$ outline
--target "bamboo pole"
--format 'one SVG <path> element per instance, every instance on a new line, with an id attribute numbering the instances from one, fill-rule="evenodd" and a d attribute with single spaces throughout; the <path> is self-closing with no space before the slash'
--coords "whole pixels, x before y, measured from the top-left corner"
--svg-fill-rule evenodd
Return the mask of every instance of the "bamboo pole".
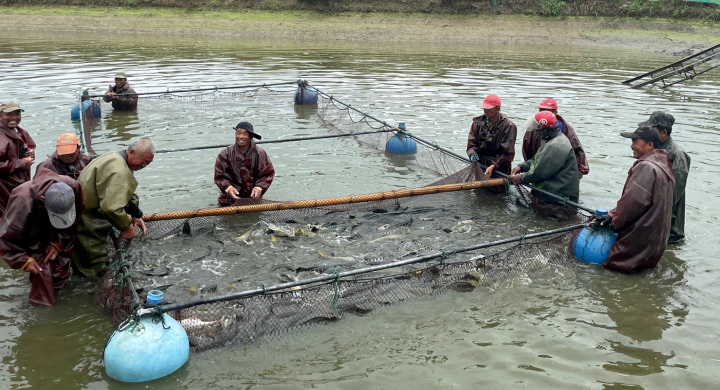
<path id="1" fill-rule="evenodd" d="M 489 180 L 430 186 L 366 194 L 328 198 L 294 201 L 216 208 L 160 213 L 146 214 L 141 218 L 147 222 L 154 221 L 212 216 L 231 215 L 235 214 L 285 210 L 367 202 L 430 194 L 499 186 L 507 185 L 507 180 L 501 178 Z"/>

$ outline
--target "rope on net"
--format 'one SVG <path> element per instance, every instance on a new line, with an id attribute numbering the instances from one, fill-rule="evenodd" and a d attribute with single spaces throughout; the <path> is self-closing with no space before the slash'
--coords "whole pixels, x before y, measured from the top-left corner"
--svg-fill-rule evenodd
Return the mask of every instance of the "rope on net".
<path id="1" fill-rule="evenodd" d="M 117 96 L 130 96 L 147 97 L 160 95 L 161 96 L 168 96 L 174 94 L 204 92 L 209 92 L 208 95 L 215 92 L 222 92 L 227 90 L 248 89 L 252 88 L 256 90 L 265 89 L 272 91 L 269 87 L 274 86 L 298 84 L 296 80 L 292 82 L 266 83 L 259 85 L 247 85 L 224 87 L 215 87 L 192 89 L 159 91 L 151 92 L 146 92 L 130 94 L 125 93 L 121 94 L 117 94 Z M 106 96 L 103 94 L 99 95 L 90 95 L 84 96 L 85 99 L 90 98 L 100 98 Z M 231 93 L 238 93 L 236 92 L 228 92 Z"/>
<path id="2" fill-rule="evenodd" d="M 447 250 L 374 266 L 341 272 L 336 271 L 331 275 L 327 275 L 266 287 L 213 297 L 186 302 L 161 305 L 162 312 L 170 312 L 189 308 L 194 306 L 241 299 L 255 296 L 266 295 L 273 292 L 293 290 L 300 287 L 335 281 L 338 286 L 341 278 L 346 278 L 351 276 L 365 274 L 386 269 L 397 268 L 406 265 L 427 262 L 435 259 L 447 257 L 449 253 L 456 254 L 510 243 L 573 231 L 586 227 L 588 223 L 583 223 L 536 233 L 526 234 L 519 236 Z M 139 315 L 152 314 L 154 309 L 138 310 Z"/>
<path id="3" fill-rule="evenodd" d="M 146 214 L 141 218 L 147 222 L 164 220 L 226 215 L 295 209 L 320 207 L 336 205 L 377 201 L 407 197 L 473 189 L 500 186 L 506 185 L 506 179 L 490 179 L 490 180 L 422 187 L 366 194 L 297 201 L 265 203 L 253 205 L 238 206 L 160 213 Z"/>

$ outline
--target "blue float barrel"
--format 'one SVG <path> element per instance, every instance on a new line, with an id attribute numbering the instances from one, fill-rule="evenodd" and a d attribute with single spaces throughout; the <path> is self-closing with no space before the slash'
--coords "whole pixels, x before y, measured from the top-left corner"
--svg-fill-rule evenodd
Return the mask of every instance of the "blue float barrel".
<path id="1" fill-rule="evenodd" d="M 417 152 L 417 146 L 416 141 L 405 133 L 405 124 L 401 122 L 398 126 L 399 131 L 392 137 L 387 141 L 385 151 L 389 153 L 398 154 L 413 154 Z"/>
<path id="2" fill-rule="evenodd" d="M 304 84 L 299 86 L 295 92 L 294 99 L 296 105 L 308 105 L 317 104 L 318 100 L 318 94 L 317 90 Z"/>
<path id="3" fill-rule="evenodd" d="M 121 330 L 115 330 L 105 348 L 103 357 L 106 372 L 111 378 L 125 382 L 145 382 L 166 376 L 177 370 L 189 360 L 189 342 L 187 334 L 179 322 L 166 314 L 163 314 L 164 326 L 162 321 L 155 322 L 152 317 L 142 317 L 138 323 L 130 325 Z"/>
<path id="4" fill-rule="evenodd" d="M 601 264 L 605 262 L 609 256 L 610 250 L 617 238 L 617 234 L 613 232 L 609 227 L 599 226 L 589 226 L 582 229 L 573 239 L 571 243 L 571 248 L 575 257 L 583 262 L 595 264 Z M 606 215 L 608 211 L 605 209 L 596 209 L 596 216 Z"/>
<path id="5" fill-rule="evenodd" d="M 81 102 L 80 101 L 76 102 L 71 109 L 71 120 L 80 120 L 82 113 L 92 106 L 92 113 L 94 117 L 99 118 L 101 115 L 101 110 L 99 105 L 91 100 L 85 100 Z"/>

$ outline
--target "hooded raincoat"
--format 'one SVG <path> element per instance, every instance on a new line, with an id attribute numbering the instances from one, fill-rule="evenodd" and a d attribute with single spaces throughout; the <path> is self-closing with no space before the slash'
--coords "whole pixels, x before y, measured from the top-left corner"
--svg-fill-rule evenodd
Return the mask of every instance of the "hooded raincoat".
<path id="1" fill-rule="evenodd" d="M 603 268 L 626 272 L 654 268 L 658 263 L 664 252 L 670 231 L 672 200 L 672 195 L 675 182 L 668 157 L 664 150 L 655 149 L 639 158 L 629 171 L 622 195 L 617 204 L 612 222 L 618 232 L 617 240 L 611 248 L 609 257 L 603 264 Z"/>
<path id="2" fill-rule="evenodd" d="M 37 146 L 27 131 L 18 126 L 16 129 L 11 129 L 0 123 L 0 216 L 2 216 L 12 191 L 14 189 L 21 184 L 31 179 L 31 173 L 30 169 L 26 167 L 22 159 L 28 149 L 33 149 Z"/>
<path id="3" fill-rule="evenodd" d="M 506 174 L 510 174 L 511 169 L 511 165 L 515 155 L 515 144 L 517 132 L 517 126 L 504 114 L 500 113 L 499 117 L 496 123 L 490 123 L 485 115 L 474 118 L 468 138 L 467 149 L 467 156 L 477 152 L 481 164 L 485 165 L 496 164 L 496 171 Z"/>
<path id="4" fill-rule="evenodd" d="M 74 240 L 79 218 L 83 211 L 83 196 L 81 188 L 76 181 L 46 169 L 40 169 L 32 181 L 25 182 L 13 190 L 8 203 L 5 215 L 0 220 L 0 254 L 12 269 L 21 269 L 31 256 L 41 267 L 42 271 L 37 274 L 30 274 L 31 287 L 29 297 L 30 302 L 35 305 L 50 306 L 55 304 L 55 290 L 62 288 L 68 279 L 72 252 L 74 248 Z M 52 184 L 58 182 L 64 182 L 74 190 L 76 219 L 70 227 L 60 230 L 51 225 L 44 202 L 41 198 Z M 46 249 L 51 245 L 55 245 L 60 251 L 54 261 L 45 262 Z"/>
<path id="5" fill-rule="evenodd" d="M 92 157 L 82 153 L 80 154 L 78 159 L 73 163 L 68 164 L 59 159 L 57 152 L 55 152 L 37 166 L 36 171 L 36 175 L 43 168 L 48 169 L 58 174 L 70 177 L 77 180 L 82 170 L 92 161 Z"/>
<path id="6" fill-rule="evenodd" d="M 95 275 L 104 269 L 109 256 L 106 250 L 107 238 L 113 227 L 119 230 L 123 230 L 132 223 L 132 218 L 125 210 L 138 185 L 137 181 L 127 164 L 127 158 L 125 151 L 108 153 L 93 160 L 80 174 L 78 181 L 82 187 L 84 195 L 85 210 L 78 228 L 77 240 L 79 244 L 73 257 L 73 262 L 77 270 L 87 276 Z"/>
<path id="7" fill-rule="evenodd" d="M 589 166 L 586 155 L 582 146 L 573 127 L 559 115 L 556 115 L 557 120 L 565 125 L 563 126 L 562 132 L 568 139 L 572 147 L 577 163 L 578 172 L 582 175 L 587 175 L 589 172 Z M 523 138 L 522 151 L 524 160 L 531 160 L 539 150 L 542 140 L 537 131 L 526 131 Z"/>
<path id="8" fill-rule="evenodd" d="M 523 184 L 532 184 L 539 188 L 557 195 L 562 198 L 566 198 L 573 202 L 577 202 L 579 198 L 579 176 L 576 166 L 575 155 L 570 142 L 566 136 L 556 130 L 556 135 L 552 139 L 543 142 L 533 159 L 519 164 Z M 558 199 L 538 191 L 535 195 L 540 201 L 551 203 L 563 203 Z"/>
<path id="9" fill-rule="evenodd" d="M 671 163 L 675 181 L 675 185 L 673 193 L 672 218 L 670 234 L 668 243 L 676 243 L 682 240 L 685 236 L 684 232 L 685 218 L 685 189 L 687 181 L 691 159 L 689 155 L 670 137 L 665 142 L 660 145 L 666 152 Z"/>
<path id="10" fill-rule="evenodd" d="M 263 195 L 272 183 L 275 173 L 274 168 L 266 152 L 256 144 L 252 139 L 247 151 L 243 153 L 238 145 L 234 144 L 221 151 L 217 157 L 214 172 L 214 180 L 221 193 L 217 200 L 221 206 L 229 206 L 235 202 L 226 192 L 229 186 L 235 187 L 239 192 L 241 198 L 249 197 L 254 187 L 260 187 Z"/>
<path id="11" fill-rule="evenodd" d="M 128 111 L 133 110 L 137 108 L 138 100 L 138 95 L 122 96 L 116 96 L 115 98 L 111 98 L 105 95 L 102 99 L 106 102 L 111 102 L 113 108 L 117 110 L 124 111 Z M 117 94 L 136 94 L 135 90 L 130 87 L 129 83 L 126 83 L 123 87 L 119 88 L 115 85 L 111 85 L 106 92 L 113 92 Z"/>

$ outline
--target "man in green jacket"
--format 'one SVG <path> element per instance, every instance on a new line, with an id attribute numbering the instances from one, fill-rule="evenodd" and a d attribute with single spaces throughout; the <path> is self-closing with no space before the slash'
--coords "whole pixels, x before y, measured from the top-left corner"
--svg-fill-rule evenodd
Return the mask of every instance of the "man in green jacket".
<path id="1" fill-rule="evenodd" d="M 675 142 L 671 136 L 672 131 L 672 127 L 675 121 L 674 117 L 666 112 L 658 111 L 652 113 L 647 122 L 640 123 L 639 126 L 649 126 L 659 133 L 660 142 L 659 149 L 664 149 L 672 165 L 672 169 L 675 180 L 675 184 L 673 193 L 672 216 L 670 235 L 668 240 L 668 244 L 676 244 L 683 240 L 685 236 L 684 232 L 685 218 L 685 191 L 691 159 L 681 146 Z"/>
<path id="2" fill-rule="evenodd" d="M 95 159 L 84 168 L 78 179 L 83 190 L 85 207 L 78 229 L 77 239 L 79 244 L 73 257 L 74 268 L 85 276 L 94 276 L 105 269 L 108 256 L 106 249 L 107 238 L 113 227 L 119 230 L 121 238 L 132 239 L 137 235 L 136 228 L 141 228 L 143 235 L 147 232 L 142 218 L 142 213 L 137 206 L 135 192 L 138 184 L 133 173 L 144 168 L 152 162 L 155 152 L 155 146 L 151 138 L 143 137 L 133 143 L 127 150 L 108 153 Z"/>
<path id="3" fill-rule="evenodd" d="M 542 111 L 535 114 L 536 128 L 540 135 L 542 142 L 538 151 L 531 160 L 525 161 L 512 169 L 510 178 L 513 184 L 531 184 L 540 189 L 550 192 L 556 196 L 549 195 L 539 191 L 534 191 L 538 208 L 534 207 L 540 214 L 548 218 L 559 220 L 568 220 L 572 215 L 571 210 L 564 206 L 563 198 L 576 203 L 579 198 L 579 175 L 575 153 L 570 142 L 557 126 L 557 120 L 554 114 L 548 111 Z"/>

